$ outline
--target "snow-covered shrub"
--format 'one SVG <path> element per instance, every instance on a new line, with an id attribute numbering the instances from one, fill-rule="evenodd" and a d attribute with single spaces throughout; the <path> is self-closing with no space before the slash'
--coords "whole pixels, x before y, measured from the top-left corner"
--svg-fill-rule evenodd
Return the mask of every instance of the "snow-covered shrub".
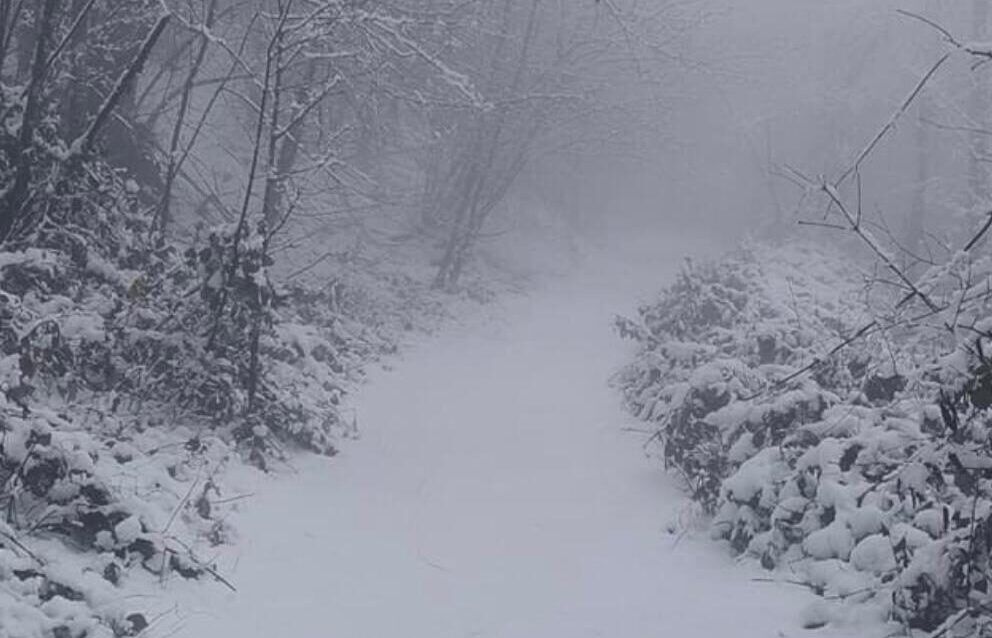
<path id="1" fill-rule="evenodd" d="M 115 169 L 98 154 L 82 155 L 63 168 L 57 154 L 68 151 L 53 120 L 46 120 L 49 158 L 38 163 L 36 190 L 11 238 L 0 248 L 0 590 L 0 636 L 22 638 L 86 638 L 138 635 L 149 623 L 140 605 L 118 589 L 147 571 L 157 577 L 220 578 L 194 548 L 228 539 L 221 471 L 230 460 L 242 455 L 262 467 L 289 444 L 332 454 L 337 439 L 352 432 L 354 424 L 340 412 L 340 403 L 367 360 L 392 345 L 363 333 L 360 319 L 346 315 L 350 308 L 325 309 L 326 291 L 280 291 L 269 281 L 264 233 L 246 227 L 236 243 L 232 228 L 219 228 L 185 252 L 152 241 L 141 189 L 128 174 Z"/>
<path id="2" fill-rule="evenodd" d="M 253 221 L 271 216 L 269 194 L 255 198 L 250 184 L 237 223 L 208 230 L 192 242 L 174 220 L 167 230 L 184 238 L 181 244 L 165 234 L 170 190 L 177 156 L 197 137 L 179 115 L 172 151 L 161 152 L 162 115 L 173 116 L 175 56 L 195 44 L 178 13 L 163 15 L 163 4 L 154 0 L 75 2 L 71 10 L 52 0 L 23 3 L 5 19 L 6 53 L 0 67 L 0 358 L 0 638 L 85 638 L 138 635 L 149 625 L 136 598 L 119 589 L 147 572 L 162 580 L 168 576 L 221 578 L 196 550 L 228 539 L 223 468 L 242 459 L 264 468 L 292 446 L 327 454 L 356 427 L 341 405 L 368 360 L 395 350 L 399 334 L 435 323 L 447 304 L 399 267 L 372 268 L 356 250 L 333 269 L 321 257 L 322 271 L 341 269 L 338 277 L 320 285 L 280 287 L 270 277 L 272 235 Z M 142 87 L 135 82 L 164 32 L 176 48 Z"/>
<path id="3" fill-rule="evenodd" d="M 116 216 L 36 234 L 33 246 L 12 244 L 0 254 L 0 584 L 17 598 L 0 612 L 0 627 L 25 627 L 20 637 L 136 635 L 148 620 L 115 590 L 132 578 L 131 570 L 192 578 L 217 576 L 190 547 L 223 542 L 228 536 L 219 472 L 238 453 L 263 467 L 289 444 L 331 454 L 338 438 L 351 433 L 355 425 L 341 411 L 341 402 L 370 358 L 395 346 L 362 330 L 362 319 L 349 316 L 348 304 L 332 307 L 329 291 L 298 289 L 280 292 L 266 278 L 259 234 L 246 234 L 237 272 L 225 271 L 221 253 L 230 249 L 229 232 L 221 228 L 199 248 L 182 253 L 148 246 L 128 219 L 126 201 L 115 204 Z M 63 562 L 67 546 L 80 555 L 67 565 Z M 71 241 L 74 234 L 89 238 L 85 243 Z M 255 370 L 254 401 L 249 384 Z"/>
<path id="4" fill-rule="evenodd" d="M 861 332 L 871 319 L 860 300 L 860 278 L 841 258 L 813 247 L 797 249 L 754 248 L 713 265 L 692 268 L 652 306 L 642 310 L 640 321 L 620 320 L 621 331 L 642 345 L 637 359 L 619 377 L 628 405 L 637 415 L 658 425 L 657 441 L 667 464 L 685 479 L 691 495 L 713 513 L 712 533 L 738 553 L 749 555 L 769 568 L 786 565 L 829 599 L 865 608 L 908 629 L 960 636 L 992 636 L 992 562 L 992 358 L 992 323 L 978 318 L 956 345 L 940 334 L 930 337 L 918 331 Z M 837 348 L 859 333 L 851 347 Z"/>
<path id="5" fill-rule="evenodd" d="M 855 326 L 861 314 L 855 310 L 859 289 L 853 274 L 846 279 L 831 272 L 833 266 L 844 274 L 846 266 L 817 249 L 772 250 L 755 245 L 722 262 L 701 265 L 689 264 L 656 303 L 641 308 L 639 321 L 617 318 L 621 334 L 633 337 L 643 346 L 636 361 L 623 371 L 619 381 L 630 409 L 639 417 L 658 424 L 665 462 L 682 476 L 694 497 L 712 511 L 717 507 L 723 479 L 758 450 L 781 444 L 798 424 L 817 421 L 828 407 L 863 382 L 870 371 L 852 359 L 843 367 L 820 365 L 812 379 L 788 379 L 793 372 L 816 362 L 821 355 Z M 827 262 L 814 272 L 804 271 L 802 264 L 818 259 Z"/>
<path id="6" fill-rule="evenodd" d="M 438 302 L 418 297 L 419 289 L 399 279 L 376 298 L 360 287 L 377 281 L 330 281 L 326 286 L 279 288 L 270 281 L 263 229 L 245 228 L 235 243 L 235 227 L 218 227 L 186 251 L 150 242 L 145 218 L 127 178 L 94 157 L 88 174 L 101 177 L 97 187 L 75 198 L 66 190 L 65 201 L 79 204 L 78 210 L 53 199 L 51 220 L 0 249 L 0 585 L 16 599 L 0 607 L 0 634 L 23 637 L 136 635 L 148 620 L 118 592 L 138 570 L 159 576 L 220 577 L 192 548 L 228 539 L 221 468 L 239 456 L 263 467 L 293 446 L 331 455 L 340 437 L 352 435 L 355 425 L 341 405 L 370 359 L 395 351 L 397 334 L 436 312 Z"/>
<path id="7" fill-rule="evenodd" d="M 121 342 L 113 348 L 124 379 L 121 388 L 132 400 L 178 407 L 232 433 L 236 441 L 247 445 L 255 462 L 264 463 L 264 457 L 288 442 L 323 453 L 334 452 L 334 436 L 350 427 L 336 411 L 348 376 L 362 358 L 350 356 L 351 336 L 337 324 L 302 323 L 294 319 L 301 313 L 300 304 L 319 304 L 325 301 L 319 293 L 291 295 L 277 290 L 266 273 L 271 263 L 266 255 L 264 233 L 250 231 L 239 243 L 237 265 L 231 268 L 235 229 L 223 228 L 210 233 L 203 246 L 188 249 L 183 256 L 172 259 L 159 277 L 143 271 L 131 282 L 125 306 L 111 317 L 112 332 Z"/>

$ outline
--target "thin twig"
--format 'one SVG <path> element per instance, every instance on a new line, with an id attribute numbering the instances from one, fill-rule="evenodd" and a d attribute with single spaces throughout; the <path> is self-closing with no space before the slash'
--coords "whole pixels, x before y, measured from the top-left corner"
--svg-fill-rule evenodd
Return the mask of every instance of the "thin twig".
<path id="1" fill-rule="evenodd" d="M 937 60 L 918 83 L 889 120 L 862 151 L 852 165 L 846 170 L 841 175 L 833 185 L 834 190 L 838 188 L 853 174 L 858 171 L 865 160 L 888 134 L 892 131 L 899 120 L 906 112 L 932 78 L 951 56 L 950 51 Z"/>
<path id="2" fill-rule="evenodd" d="M 44 561 L 35 554 L 21 542 L 21 541 L 11 534 L 0 530 L 0 536 L 6 539 L 28 556 L 34 560 L 40 565 L 45 565 Z"/>
<path id="3" fill-rule="evenodd" d="M 826 193 L 848 221 L 850 227 L 887 267 L 894 274 L 912 291 L 913 295 L 920 298 L 930 310 L 936 310 L 937 306 L 903 271 L 881 247 L 873 237 L 863 227 L 844 205 L 835 187 L 829 184 L 824 184 L 822 190 Z"/>
<path id="4" fill-rule="evenodd" d="M 965 247 L 963 251 L 968 252 L 972 250 L 992 227 L 992 210 L 987 215 L 986 221 L 979 231 L 968 243 Z"/>

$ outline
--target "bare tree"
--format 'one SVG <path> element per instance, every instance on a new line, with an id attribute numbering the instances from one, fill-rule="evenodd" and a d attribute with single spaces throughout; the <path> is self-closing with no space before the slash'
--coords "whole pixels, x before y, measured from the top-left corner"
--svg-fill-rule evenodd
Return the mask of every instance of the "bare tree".
<path id="1" fill-rule="evenodd" d="M 0 118 L 8 131 L 17 130 L 16 135 L 5 135 L 2 144 L 4 159 L 0 167 L 6 174 L 6 186 L 0 193 L 0 239 L 7 240 L 17 233 L 25 232 L 43 219 L 47 211 L 33 209 L 35 197 L 46 188 L 60 194 L 76 176 L 78 159 L 92 151 L 100 136 L 113 133 L 114 117 L 125 105 L 139 75 L 170 20 L 170 15 L 147 11 L 145 6 L 111 8 L 98 5 L 98 1 L 74 2 L 74 13 L 60 12 L 57 0 L 46 0 L 32 9 L 4 10 L 2 18 L 6 31 L 5 42 L 16 41 L 16 63 L 0 69 L 0 73 L 11 72 L 10 85 L 21 87 L 0 106 Z M 82 63 L 109 35 L 116 35 L 115 50 L 121 57 L 103 55 L 100 64 Z M 85 101 L 61 100 L 60 90 L 73 97 L 75 87 L 82 84 L 100 88 L 97 99 Z M 102 37 L 86 28 L 100 11 L 106 20 L 102 27 Z M 118 151 L 132 143 L 115 138 L 114 148 Z M 8 45 L 4 45 L 4 58 L 12 52 Z"/>
<path id="2" fill-rule="evenodd" d="M 543 2 L 506 0 L 479 8 L 457 39 L 474 43 L 469 53 L 458 52 L 485 98 L 485 103 L 435 108 L 427 119 L 432 138 L 425 159 L 424 199 L 420 209 L 421 220 L 442 229 L 443 246 L 434 285 L 443 289 L 455 286 L 489 218 L 512 190 L 520 174 L 534 159 L 560 153 L 602 152 L 611 145 L 634 147 L 631 140 L 650 137 L 652 120 L 657 120 L 659 74 L 676 64 L 666 55 L 678 38 L 665 38 L 679 31 L 678 15 L 666 11 L 664 5 L 645 12 L 635 3 L 594 3 L 576 6 Z"/>

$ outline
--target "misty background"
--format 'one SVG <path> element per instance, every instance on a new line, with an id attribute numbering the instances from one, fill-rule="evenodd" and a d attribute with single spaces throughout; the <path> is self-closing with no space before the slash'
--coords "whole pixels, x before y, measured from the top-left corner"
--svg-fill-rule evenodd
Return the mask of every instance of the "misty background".
<path id="1" fill-rule="evenodd" d="M 793 636 L 992 636 L 992 297 L 992 172 L 992 0 L 0 0 L 0 638 L 492 637 Z"/>

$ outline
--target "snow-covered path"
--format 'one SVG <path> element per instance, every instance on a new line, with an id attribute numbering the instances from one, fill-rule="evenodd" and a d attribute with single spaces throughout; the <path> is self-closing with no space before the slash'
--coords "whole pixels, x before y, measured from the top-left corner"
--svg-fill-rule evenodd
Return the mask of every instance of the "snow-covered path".
<path id="1" fill-rule="evenodd" d="M 379 373 L 358 398 L 362 438 L 332 460 L 304 459 L 297 474 L 268 482 L 238 521 L 245 538 L 231 575 L 240 593 L 223 597 L 208 596 L 182 605 L 178 636 L 186 638 L 648 638 L 768 638 L 798 635 L 798 610 L 810 598 L 801 588 L 752 582 L 753 572 L 735 566 L 718 548 L 689 539 L 678 543 L 664 529 L 683 501 L 653 461 L 644 458 L 639 437 L 622 431 L 626 421 L 607 379 L 626 354 L 609 326 L 614 313 L 632 304 L 637 292 L 618 269 L 599 273 L 506 303 L 499 320 L 459 326 L 407 355 L 392 372 Z"/>

